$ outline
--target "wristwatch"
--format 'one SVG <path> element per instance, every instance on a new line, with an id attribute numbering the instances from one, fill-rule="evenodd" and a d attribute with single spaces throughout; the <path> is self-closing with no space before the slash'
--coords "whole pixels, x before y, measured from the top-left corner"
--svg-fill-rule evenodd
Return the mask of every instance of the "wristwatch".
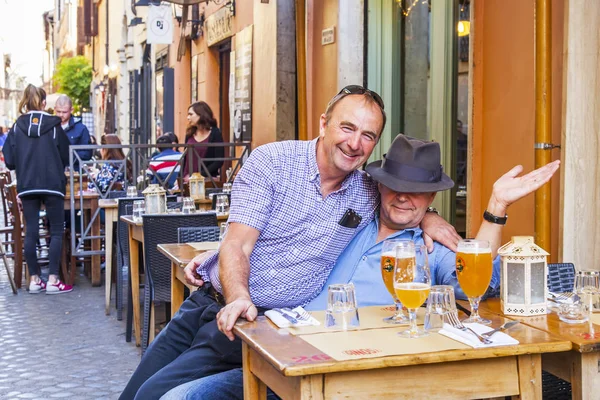
<path id="1" fill-rule="evenodd" d="M 484 211 L 483 217 L 486 221 L 497 224 L 501 225 L 505 225 L 507 221 L 507 214 L 503 217 L 499 217 L 493 214 L 486 210 Z"/>

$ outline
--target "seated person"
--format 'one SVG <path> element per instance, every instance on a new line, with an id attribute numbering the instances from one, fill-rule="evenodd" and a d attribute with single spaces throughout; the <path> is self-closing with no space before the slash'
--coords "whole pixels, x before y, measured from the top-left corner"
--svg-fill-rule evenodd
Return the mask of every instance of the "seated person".
<path id="1" fill-rule="evenodd" d="M 158 149 L 160 152 L 152 157 L 146 175 L 151 176 L 151 183 L 160 184 L 162 185 L 165 181 L 168 181 L 166 188 L 173 188 L 174 186 L 180 170 L 179 160 L 181 159 L 182 153 L 171 147 L 162 147 Z M 170 132 L 159 137 L 156 142 L 158 144 L 178 144 L 178 138 L 174 133 Z"/>
<path id="2" fill-rule="evenodd" d="M 382 244 L 385 239 L 412 239 L 418 244 L 423 244 L 423 233 L 419 225 L 438 191 L 450 189 L 454 184 L 451 179 L 440 171 L 442 178 L 436 182 L 421 174 L 426 170 L 431 170 L 432 166 L 440 165 L 440 149 L 437 143 L 410 139 L 400 134 L 394 141 L 384 160 L 370 163 L 365 169 L 378 184 L 381 200 L 379 215 L 355 236 L 339 257 L 320 294 L 304 307 L 309 310 L 323 310 L 327 307 L 328 286 L 332 284 L 354 282 L 359 307 L 375 305 L 389 305 L 394 302 L 381 277 L 380 262 Z M 523 168 L 519 166 L 512 169 L 496 181 L 487 208 L 487 212 L 503 218 L 509 205 L 537 189 L 547 182 L 558 168 L 559 160 L 545 166 L 518 178 Z M 186 383 L 169 391 L 161 399 L 243 399 L 243 385 L 241 368 Z M 433 285 L 453 285 L 457 298 L 467 299 L 457 282 L 455 266 L 455 253 L 439 243 L 435 242 L 429 261 Z M 494 257 L 500 245 L 502 225 L 483 220 L 476 238 L 490 241 Z M 499 264 L 497 258 L 494 262 L 494 270 L 488 293 L 497 291 L 500 283 Z M 268 399 L 277 398 L 269 389 Z"/>
<path id="3" fill-rule="evenodd" d="M 132 174 L 132 165 L 130 160 L 126 158 L 122 148 L 102 148 L 100 151 L 102 160 L 106 162 L 101 163 L 100 169 L 90 169 L 89 175 L 93 179 L 88 184 L 88 189 L 93 190 L 97 188 L 102 194 L 106 194 L 110 190 L 123 190 L 125 183 L 125 176 L 124 171 L 126 171 L 128 179 L 133 179 Z M 106 134 L 101 137 L 101 145 L 122 145 L 117 134 Z M 126 166 L 123 169 L 123 159 Z M 115 160 L 115 163 L 108 162 Z"/>

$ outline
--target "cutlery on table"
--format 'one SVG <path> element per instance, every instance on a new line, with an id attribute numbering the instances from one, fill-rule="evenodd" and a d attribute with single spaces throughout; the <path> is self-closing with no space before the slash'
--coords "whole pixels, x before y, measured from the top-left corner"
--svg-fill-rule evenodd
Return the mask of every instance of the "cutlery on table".
<path id="1" fill-rule="evenodd" d="M 275 311 L 281 315 L 292 324 L 297 324 L 298 322 L 298 320 L 296 318 L 286 311 L 280 308 L 274 308 L 271 310 Z"/>
<path id="2" fill-rule="evenodd" d="M 489 338 L 494 334 L 498 332 L 503 331 L 515 325 L 520 323 L 520 321 L 509 321 L 507 322 L 506 322 L 501 326 L 491 331 L 483 333 L 484 334 L 480 335 L 486 338 Z"/>
<path id="3" fill-rule="evenodd" d="M 479 341 L 484 344 L 489 344 L 494 343 L 489 339 L 480 335 L 472 329 L 465 326 L 462 323 L 458 318 L 458 314 L 454 312 L 450 312 L 447 314 L 450 325 L 457 329 L 467 332 L 469 332 L 476 336 Z"/>

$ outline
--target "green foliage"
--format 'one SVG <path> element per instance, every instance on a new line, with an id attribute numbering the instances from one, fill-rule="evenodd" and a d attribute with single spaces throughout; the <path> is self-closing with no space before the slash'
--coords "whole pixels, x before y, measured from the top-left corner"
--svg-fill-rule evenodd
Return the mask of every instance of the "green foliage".
<path id="1" fill-rule="evenodd" d="M 89 98 L 90 86 L 92 79 L 92 67 L 89 61 L 83 55 L 70 58 L 62 58 L 57 65 L 53 79 L 54 83 L 57 87 L 59 92 L 68 95 L 72 100 L 75 114 L 89 108 Z"/>

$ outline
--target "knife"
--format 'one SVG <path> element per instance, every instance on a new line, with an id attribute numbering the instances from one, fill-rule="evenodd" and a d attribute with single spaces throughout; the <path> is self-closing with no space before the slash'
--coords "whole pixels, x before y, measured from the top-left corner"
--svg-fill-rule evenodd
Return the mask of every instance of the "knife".
<path id="1" fill-rule="evenodd" d="M 462 311 L 464 313 L 468 316 L 471 316 L 471 311 L 464 307 L 460 304 L 457 302 L 456 301 L 456 306 L 458 310 Z"/>
<path id="2" fill-rule="evenodd" d="M 290 315 L 285 311 L 280 308 L 274 308 L 271 310 L 273 310 L 277 312 L 290 322 L 292 324 L 298 324 L 298 320 L 292 316 Z"/>

